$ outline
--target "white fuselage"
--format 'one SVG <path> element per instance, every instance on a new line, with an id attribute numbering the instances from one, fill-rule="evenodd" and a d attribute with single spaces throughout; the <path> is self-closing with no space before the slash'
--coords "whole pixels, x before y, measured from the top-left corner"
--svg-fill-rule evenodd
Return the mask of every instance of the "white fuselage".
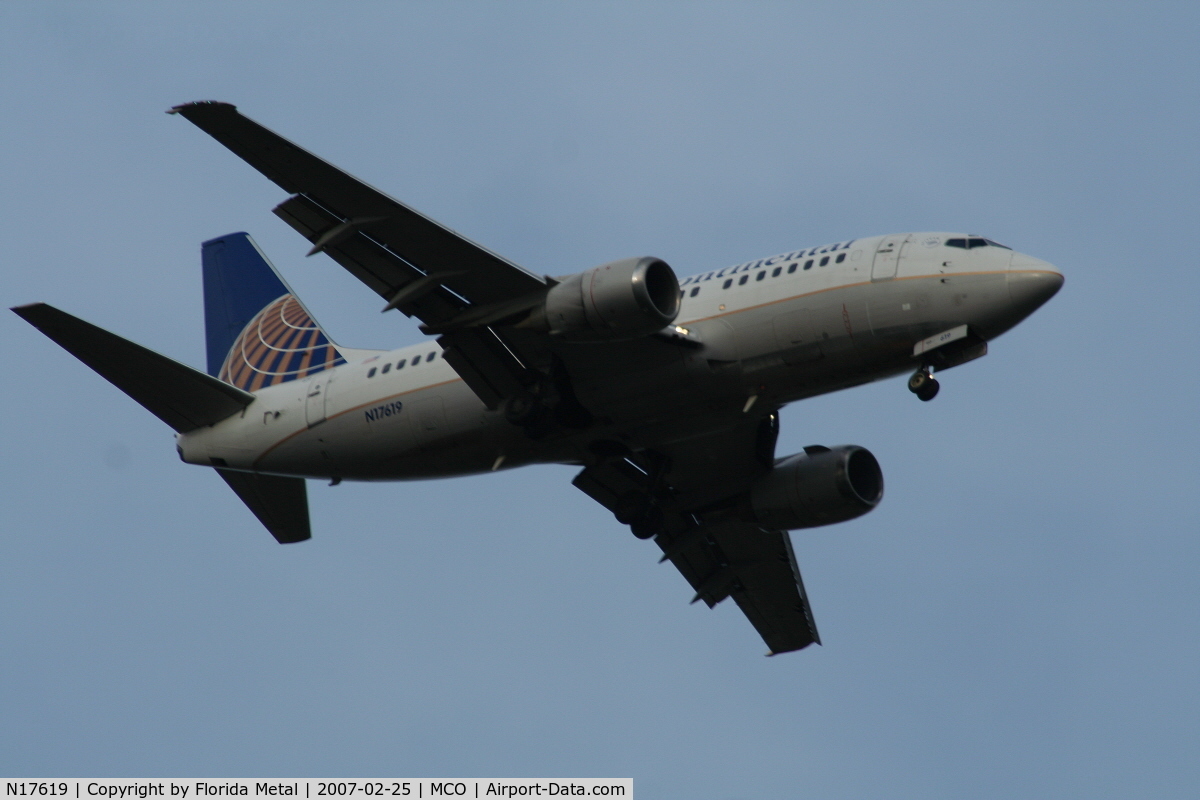
<path id="1" fill-rule="evenodd" d="M 534 440 L 496 411 L 487 409 L 442 357 L 436 342 L 377 352 L 310 377 L 262 389 L 241 414 L 177 437 L 181 458 L 189 463 L 285 475 L 372 480 L 414 479 L 473 473 L 537 462 L 580 463 L 586 442 L 601 437 L 622 439 L 635 449 L 728 424 L 744 414 L 920 367 L 913 344 L 957 326 L 967 325 L 985 341 L 1000 335 L 1034 310 L 1061 285 L 1061 275 L 1047 263 L 992 244 L 968 249 L 945 245 L 958 234 L 916 233 L 856 240 L 793 252 L 683 279 L 682 309 L 676 321 L 678 342 L 663 342 L 648 361 L 630 344 L 628 360 L 619 345 L 572 345 L 573 363 L 587 365 L 572 375 L 575 394 L 586 409 L 603 411 L 590 429 Z"/>

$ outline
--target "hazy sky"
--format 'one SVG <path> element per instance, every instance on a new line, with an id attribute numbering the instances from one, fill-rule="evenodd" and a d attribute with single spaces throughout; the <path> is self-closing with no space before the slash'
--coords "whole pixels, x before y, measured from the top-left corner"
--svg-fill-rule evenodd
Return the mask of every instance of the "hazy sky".
<path id="1" fill-rule="evenodd" d="M 338 342 L 390 348 L 420 340 L 415 321 L 378 313 L 379 299 L 269 213 L 285 194 L 167 107 L 217 98 L 533 271 L 560 275 L 626 256 L 656 254 L 685 275 L 808 245 L 898 231 L 974 231 L 1056 264 L 1068 277 L 1060 294 L 977 361 L 946 373 L 934 403 L 915 401 L 899 377 L 785 409 L 779 454 L 810 444 L 861 443 L 880 458 L 888 488 L 881 507 L 857 521 L 792 536 L 825 645 L 774 659 L 732 602 L 707 611 L 679 575 L 551 466 L 435 483 L 309 485 L 314 540 L 281 548 L 213 473 L 177 461 L 170 430 L 12 314 L 0 318 L 4 373 L 0 534 L 0 776 L 633 777 L 638 798 L 1192 798 L 1200 794 L 1200 514 L 1197 229 L 1200 218 L 1200 7 L 1193 4 L 847 4 L 95 3 L 4 2 L 0 7 L 0 207 L 4 306 L 43 300 L 192 365 L 204 365 L 199 242 L 232 231 L 249 230 Z"/>

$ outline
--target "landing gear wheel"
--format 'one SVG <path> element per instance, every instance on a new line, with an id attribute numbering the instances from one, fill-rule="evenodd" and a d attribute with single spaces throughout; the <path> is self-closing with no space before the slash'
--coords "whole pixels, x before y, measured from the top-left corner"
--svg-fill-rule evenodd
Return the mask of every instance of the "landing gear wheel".
<path id="1" fill-rule="evenodd" d="M 662 514 L 655 509 L 655 513 L 651 513 L 648 518 L 636 521 L 630 524 L 631 531 L 636 538 L 644 540 L 654 538 L 662 529 Z"/>
<path id="2" fill-rule="evenodd" d="M 649 494 L 638 491 L 630 491 L 620 497 L 612 510 L 619 523 L 629 525 L 649 519 L 654 508 L 654 500 Z"/>
<path id="3" fill-rule="evenodd" d="M 657 535 L 663 528 L 664 515 L 653 496 L 647 493 L 632 491 L 621 497 L 613 510 L 618 522 L 629 525 L 634 536 L 640 539 L 649 539 Z"/>
<path id="4" fill-rule="evenodd" d="M 908 381 L 908 387 L 910 391 L 917 395 L 917 397 L 923 401 L 928 401 L 933 399 L 937 394 L 940 388 L 938 381 L 932 377 L 930 373 L 926 368 L 922 368 L 913 374 Z"/>

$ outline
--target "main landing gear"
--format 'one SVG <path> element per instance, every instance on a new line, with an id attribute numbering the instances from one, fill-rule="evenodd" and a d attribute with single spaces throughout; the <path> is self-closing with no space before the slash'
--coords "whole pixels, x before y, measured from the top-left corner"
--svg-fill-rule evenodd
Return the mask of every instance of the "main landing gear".
<path id="1" fill-rule="evenodd" d="M 634 536 L 640 539 L 651 539 L 663 529 L 664 515 L 655 497 L 649 492 L 628 492 L 619 499 L 614 514 L 618 522 L 629 525 Z"/>
<path id="2" fill-rule="evenodd" d="M 523 375 L 524 389 L 508 398 L 503 406 L 503 413 L 508 422 L 524 429 L 529 438 L 538 439 L 558 428 L 579 429 L 588 427 L 592 421 L 591 415 L 576 399 L 569 379 L 562 367 L 556 364 L 548 375 L 532 368 Z"/>
<path id="3" fill-rule="evenodd" d="M 922 401 L 930 401 L 936 396 L 940 388 L 939 382 L 933 377 L 931 368 L 926 366 L 915 372 L 908 381 L 908 388 Z"/>

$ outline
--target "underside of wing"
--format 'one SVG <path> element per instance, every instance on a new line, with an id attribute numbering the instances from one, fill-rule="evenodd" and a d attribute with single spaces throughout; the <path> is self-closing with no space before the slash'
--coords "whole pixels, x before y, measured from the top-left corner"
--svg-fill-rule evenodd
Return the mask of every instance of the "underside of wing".
<path id="1" fill-rule="evenodd" d="M 772 465 L 778 418 L 773 414 L 703 436 L 639 453 L 615 451 L 584 469 L 575 479 L 575 485 L 627 523 L 640 538 L 652 536 L 663 552 L 663 561 L 671 561 L 694 590 L 692 602 L 703 601 L 710 607 L 731 596 L 769 647 L 770 655 L 801 649 L 820 640 L 788 533 L 765 528 L 745 518 L 737 500 Z"/>
<path id="2" fill-rule="evenodd" d="M 727 597 L 732 597 L 774 654 L 801 649 L 820 640 L 788 533 L 784 531 L 769 531 L 738 518 L 700 520 L 695 530 L 674 538 L 665 537 L 658 543 L 696 591 L 693 601 L 702 600 L 711 607 Z"/>
<path id="3" fill-rule="evenodd" d="M 310 255 L 324 252 L 388 302 L 384 310 L 397 309 L 424 322 L 423 329 L 438 334 L 448 362 L 489 407 L 495 408 L 501 400 L 523 390 L 530 365 L 539 355 L 525 351 L 490 325 L 540 304 L 551 284 L 377 190 L 240 114 L 232 104 L 202 101 L 179 106 L 170 110 L 188 119 L 293 196 L 274 209 L 276 214 L 313 244 Z"/>
<path id="4" fill-rule="evenodd" d="M 174 107 L 171 111 L 188 119 L 289 193 L 303 197 L 310 206 L 328 212 L 314 238 L 314 250 L 326 250 L 364 233 L 408 264 L 424 273 L 455 272 L 441 283 L 476 306 L 507 300 L 544 287 L 546 281 L 528 272 L 326 162 L 243 115 L 232 104 L 217 102 L 197 102 Z"/>

